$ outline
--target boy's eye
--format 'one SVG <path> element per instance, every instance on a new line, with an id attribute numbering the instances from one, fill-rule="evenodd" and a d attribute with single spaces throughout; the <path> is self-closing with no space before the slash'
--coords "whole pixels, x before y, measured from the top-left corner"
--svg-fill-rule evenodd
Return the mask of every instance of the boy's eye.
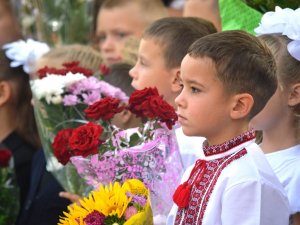
<path id="1" fill-rule="evenodd" d="M 180 88 L 180 91 L 182 91 L 184 87 L 183 83 L 179 81 L 178 80 L 178 84 Z"/>
<path id="2" fill-rule="evenodd" d="M 117 38 L 122 39 L 128 36 L 129 34 L 130 33 L 123 32 L 120 32 L 116 33 Z"/>
<path id="3" fill-rule="evenodd" d="M 144 66 L 148 65 L 147 64 L 144 59 L 141 58 L 137 61 L 139 61 L 140 65 Z"/>
<path id="4" fill-rule="evenodd" d="M 106 37 L 105 35 L 101 35 L 97 36 L 97 42 L 99 43 L 103 43 L 105 41 Z"/>
<path id="5" fill-rule="evenodd" d="M 193 93 L 197 93 L 201 91 L 197 88 L 193 87 L 191 87 L 191 92 Z"/>

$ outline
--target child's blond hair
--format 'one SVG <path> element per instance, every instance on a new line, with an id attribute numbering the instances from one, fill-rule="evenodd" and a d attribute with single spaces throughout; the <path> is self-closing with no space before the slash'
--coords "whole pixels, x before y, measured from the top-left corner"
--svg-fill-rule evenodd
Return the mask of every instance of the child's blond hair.
<path id="1" fill-rule="evenodd" d="M 61 66 L 65 62 L 76 61 L 80 61 L 80 66 L 90 69 L 94 72 L 98 72 L 99 70 L 99 66 L 100 66 L 102 62 L 102 58 L 100 52 L 89 46 L 82 45 L 78 44 L 72 44 L 74 45 L 69 45 L 59 46 L 50 50 L 50 51 L 43 55 L 41 59 L 43 60 L 43 59 L 47 61 L 52 60 L 59 60 L 61 63 L 57 66 Z"/>

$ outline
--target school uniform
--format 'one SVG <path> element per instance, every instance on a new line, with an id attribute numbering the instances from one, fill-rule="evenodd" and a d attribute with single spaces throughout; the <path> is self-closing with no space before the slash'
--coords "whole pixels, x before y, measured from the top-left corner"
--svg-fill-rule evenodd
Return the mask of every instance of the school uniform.
<path id="1" fill-rule="evenodd" d="M 28 143 L 23 140 L 16 132 L 13 132 L 7 136 L 2 142 L 2 144 L 8 148 L 12 152 L 14 163 L 14 168 L 16 176 L 17 183 L 19 188 L 20 196 L 20 207 L 21 209 L 24 205 L 25 200 L 29 190 L 30 182 L 31 165 L 33 156 L 37 149 Z"/>
<path id="2" fill-rule="evenodd" d="M 292 215 L 300 212 L 300 193 L 299 195 L 300 187 L 300 145 L 297 145 L 290 148 L 266 154 L 265 155 L 272 168 L 283 186 L 288 198 L 290 207 L 290 214 Z"/>
<path id="3" fill-rule="evenodd" d="M 187 185 L 191 185 L 190 195 L 186 205 L 179 207 L 174 204 L 167 220 L 167 225 L 173 224 L 188 225 L 287 225 L 289 218 L 289 206 L 287 198 L 281 185 L 278 179 L 271 168 L 259 146 L 255 142 L 255 132 L 249 131 L 220 145 L 208 146 L 205 141 L 203 145 L 204 156 L 202 160 L 197 160 L 194 166 L 190 167 L 185 173 L 182 180 L 183 184 Z"/>
<path id="4" fill-rule="evenodd" d="M 34 156 L 33 161 L 31 175 L 31 180 L 29 192 L 24 206 L 21 210 L 21 214 L 17 221 L 16 225 L 56 225 L 59 220 L 59 216 L 63 216 L 63 211 L 67 211 L 67 206 L 72 203 L 64 198 L 59 197 L 59 192 L 64 191 L 61 186 L 50 172 L 46 171 L 46 162 L 43 150 L 38 150 Z"/>

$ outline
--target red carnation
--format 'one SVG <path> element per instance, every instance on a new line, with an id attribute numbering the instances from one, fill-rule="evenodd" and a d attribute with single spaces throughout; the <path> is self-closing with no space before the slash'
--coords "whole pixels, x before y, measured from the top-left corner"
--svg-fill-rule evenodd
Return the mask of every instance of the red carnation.
<path id="1" fill-rule="evenodd" d="M 69 61 L 71 62 L 66 62 L 62 64 L 64 67 L 69 68 L 80 66 L 79 65 L 80 62 L 78 61 Z"/>
<path id="2" fill-rule="evenodd" d="M 154 96 L 159 96 L 159 94 L 157 88 L 144 88 L 146 89 L 138 90 L 134 91 L 131 95 L 129 99 L 129 103 L 128 108 L 131 112 L 135 114 L 139 117 L 145 117 L 144 110 L 142 104 L 147 105 L 147 103 L 146 103 L 149 97 Z"/>
<path id="3" fill-rule="evenodd" d="M 0 167 L 7 167 L 9 166 L 9 162 L 12 156 L 12 154 L 10 150 L 8 149 L 0 149 Z"/>
<path id="4" fill-rule="evenodd" d="M 81 73 L 87 77 L 89 77 L 93 75 L 93 74 L 92 70 L 82 67 L 77 66 L 75 67 L 67 68 L 68 70 L 68 72 L 70 72 L 74 74 L 79 73 Z"/>
<path id="5" fill-rule="evenodd" d="M 58 132 L 54 139 L 52 146 L 54 154 L 59 162 L 64 165 L 66 165 L 69 161 L 71 156 L 69 144 L 69 140 L 72 134 L 73 130 L 72 128 L 66 128 L 68 129 L 64 129 Z"/>
<path id="6" fill-rule="evenodd" d="M 98 148 L 101 144 L 102 143 L 100 139 L 100 137 L 103 131 L 103 128 L 99 125 L 98 125 L 91 122 L 89 123 L 81 126 L 73 130 L 73 132 L 70 138 L 69 145 L 70 143 L 71 150 L 74 154 L 75 155 L 79 155 L 85 157 L 89 155 L 95 154 L 98 152 Z"/>
<path id="7" fill-rule="evenodd" d="M 83 220 L 85 224 L 90 225 L 105 225 L 105 215 L 101 213 L 98 211 L 95 210 L 93 211 L 86 216 Z"/>
<path id="8" fill-rule="evenodd" d="M 104 120 L 108 120 L 114 117 L 114 115 L 121 112 L 124 108 L 125 107 L 119 107 L 120 101 L 119 99 L 111 97 L 106 97 L 102 99 L 89 106 L 88 108 L 84 110 L 84 114 L 85 113 L 87 118 L 89 119 L 93 119 L 97 120 L 101 119 Z"/>
<path id="9" fill-rule="evenodd" d="M 47 74 L 52 74 L 65 76 L 68 71 L 68 70 L 64 68 L 62 69 L 58 69 L 51 67 L 51 68 L 47 66 L 46 66 L 42 68 L 37 71 L 37 73 L 40 79 L 41 79 L 47 76 Z"/>

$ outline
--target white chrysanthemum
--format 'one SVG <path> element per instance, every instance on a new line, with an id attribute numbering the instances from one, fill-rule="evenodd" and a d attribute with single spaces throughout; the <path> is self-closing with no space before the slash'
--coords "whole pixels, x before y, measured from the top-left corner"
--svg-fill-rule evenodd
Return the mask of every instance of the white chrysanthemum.
<path id="1" fill-rule="evenodd" d="M 80 73 L 72 74 L 74 73 L 69 72 L 64 76 L 65 78 L 64 83 L 65 81 L 65 87 L 67 87 L 78 81 L 82 80 L 83 79 L 87 79 L 87 78 L 84 74 Z"/>
<path id="2" fill-rule="evenodd" d="M 83 74 L 73 74 L 69 73 L 65 76 L 56 75 L 50 74 L 48 75 L 42 79 L 38 79 L 31 82 L 31 86 L 33 93 L 39 100 L 45 98 L 46 102 L 49 104 L 60 104 L 62 101 L 62 95 L 64 92 L 65 88 L 66 88 L 73 83 L 86 78 Z"/>

